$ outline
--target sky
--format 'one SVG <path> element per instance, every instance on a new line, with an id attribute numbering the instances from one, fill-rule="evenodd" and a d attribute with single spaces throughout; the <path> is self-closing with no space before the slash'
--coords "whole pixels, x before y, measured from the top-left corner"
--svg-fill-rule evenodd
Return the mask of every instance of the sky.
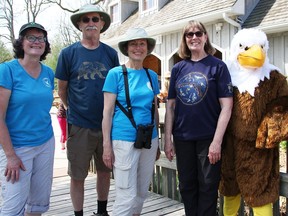
<path id="1" fill-rule="evenodd" d="M 70 22 L 71 23 L 70 19 L 71 13 L 63 11 L 59 6 L 55 5 L 54 5 L 47 8 L 45 7 L 46 9 L 38 14 L 37 19 L 36 17 L 36 22 L 44 26 L 44 27 L 47 31 L 49 40 L 54 39 L 55 37 L 58 33 L 59 26 L 61 21 L 66 20 L 66 23 Z M 14 29 L 16 38 L 17 37 L 20 29 L 23 24 L 27 23 L 27 19 L 23 12 L 22 13 L 19 11 L 23 10 L 24 6 L 24 0 L 15 0 L 14 3 L 15 6 L 13 7 L 14 11 L 17 15 L 15 16 Z M 75 1 L 67 0 L 62 0 L 64 6 L 70 9 L 75 10 L 77 9 L 88 2 L 90 1 L 85 0 L 79 0 Z M 3 28 L 1 30 L 0 28 L 1 34 L 5 33 L 7 34 L 8 33 L 7 29 Z M 5 42 L 4 39 L 0 39 Z M 7 46 L 9 49 L 9 44 L 8 46 Z"/>
<path id="2" fill-rule="evenodd" d="M 44 27 L 47 31 L 50 38 L 56 34 L 57 34 L 57 30 L 59 27 L 60 21 L 64 19 L 70 19 L 70 17 L 71 13 L 63 11 L 59 6 L 55 5 L 53 5 L 46 9 L 40 13 L 39 14 L 36 19 L 36 22 L 44 26 Z M 75 3 L 76 2 L 81 2 L 79 1 L 63 0 L 63 4 L 64 3 L 66 7 L 73 9 L 77 9 L 81 6 Z M 15 24 L 15 34 L 17 35 L 21 26 L 26 23 L 27 20 L 25 16 L 24 18 L 25 22 L 23 23 L 21 20 L 17 19 Z M 17 3 L 16 8 L 20 8 L 22 7 L 19 3 L 24 1 L 22 0 L 17 0 Z M 67 2 L 71 2 L 69 4 L 65 3 Z"/>

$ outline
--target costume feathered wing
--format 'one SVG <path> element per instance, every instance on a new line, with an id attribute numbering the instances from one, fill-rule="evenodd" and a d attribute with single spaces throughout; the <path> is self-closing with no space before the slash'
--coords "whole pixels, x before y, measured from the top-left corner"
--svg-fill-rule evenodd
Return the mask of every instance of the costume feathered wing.
<path id="1" fill-rule="evenodd" d="M 278 145 L 281 141 L 288 140 L 288 97 L 286 96 L 287 97 L 282 97 L 268 104 L 267 108 L 267 112 L 263 118 L 258 129 L 256 143 L 256 147 L 259 148 L 273 148 L 278 147 Z"/>

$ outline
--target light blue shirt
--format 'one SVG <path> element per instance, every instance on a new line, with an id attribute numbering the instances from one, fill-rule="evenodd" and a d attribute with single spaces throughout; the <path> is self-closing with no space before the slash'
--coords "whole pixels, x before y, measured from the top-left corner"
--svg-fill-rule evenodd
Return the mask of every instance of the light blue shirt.
<path id="1" fill-rule="evenodd" d="M 8 105 L 6 115 L 6 122 L 13 146 L 15 147 L 32 146 L 37 146 L 42 144 L 49 140 L 53 135 L 53 131 L 50 113 L 49 113 L 53 102 L 54 74 L 52 69 L 42 64 L 41 65 L 41 72 L 38 78 L 34 78 L 29 75 L 19 63 L 17 59 L 15 59 L 8 62 L 0 64 L 0 86 L 7 89 L 11 90 L 11 94 Z"/>
<path id="2" fill-rule="evenodd" d="M 144 69 L 138 70 L 127 68 L 128 76 L 129 91 L 133 115 L 136 125 L 142 124 L 146 125 L 151 123 L 151 113 L 152 103 L 155 95 L 159 94 L 158 80 L 158 76 L 153 70 L 148 70 L 152 80 L 153 90 L 152 89 L 149 79 Z M 128 118 L 120 109 L 116 104 L 112 125 L 112 140 L 135 141 L 136 137 L 136 130 L 133 126 Z M 103 89 L 103 92 L 109 92 L 117 95 L 117 99 L 123 107 L 127 109 L 125 89 L 123 73 L 121 66 L 114 68 L 110 70 L 106 78 Z M 154 127 L 152 139 L 153 138 L 157 137 L 157 132 L 156 127 Z"/>

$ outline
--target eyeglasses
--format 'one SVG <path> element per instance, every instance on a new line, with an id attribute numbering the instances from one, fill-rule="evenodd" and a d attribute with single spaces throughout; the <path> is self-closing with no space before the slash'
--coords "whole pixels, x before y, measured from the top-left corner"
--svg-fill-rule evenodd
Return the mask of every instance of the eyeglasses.
<path id="1" fill-rule="evenodd" d="M 28 41 L 34 43 L 37 39 L 39 43 L 43 43 L 47 41 L 47 38 L 42 36 L 38 37 L 37 37 L 33 35 L 26 35 L 25 37 Z"/>
<path id="2" fill-rule="evenodd" d="M 98 17 L 93 17 L 91 18 L 87 17 L 83 17 L 82 20 L 83 23 L 89 23 L 91 19 L 94 23 L 96 23 L 100 21 L 100 18 Z"/>
<path id="3" fill-rule="evenodd" d="M 192 39 L 194 35 L 197 37 L 202 37 L 204 33 L 205 32 L 198 31 L 196 32 L 191 32 L 185 33 L 185 36 L 190 39 L 191 37 Z"/>

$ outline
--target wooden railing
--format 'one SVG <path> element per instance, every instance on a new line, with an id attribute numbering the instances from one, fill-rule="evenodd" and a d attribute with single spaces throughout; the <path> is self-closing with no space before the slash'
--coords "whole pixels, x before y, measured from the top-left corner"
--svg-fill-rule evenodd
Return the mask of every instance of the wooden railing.
<path id="1" fill-rule="evenodd" d="M 155 162 L 155 166 L 154 171 L 153 178 L 151 182 L 151 191 L 181 202 L 181 198 L 180 193 L 178 189 L 178 177 L 177 172 L 176 165 L 175 161 L 169 162 L 165 157 L 163 151 L 159 160 Z M 280 196 L 278 201 L 274 203 L 273 208 L 273 216 L 278 216 L 285 215 L 287 214 L 281 214 L 281 212 L 287 212 L 288 206 L 287 208 L 288 186 L 288 174 L 281 172 L 280 175 Z M 242 199 L 240 208 L 237 216 L 253 216 L 253 211 L 246 206 Z M 219 196 L 218 206 L 218 210 L 219 216 L 223 216 L 223 197 Z M 95 173 L 96 172 L 94 160 L 91 160 L 90 167 L 90 171 Z M 280 197 L 286 204 L 281 203 L 280 207 Z M 111 177 L 113 178 L 113 173 Z"/>
<path id="2" fill-rule="evenodd" d="M 162 152 L 159 160 L 155 162 L 154 172 L 151 186 L 151 190 L 154 192 L 170 198 L 181 202 L 181 197 L 178 188 L 178 178 L 176 165 L 176 161 L 175 159 L 171 162 L 165 157 L 165 153 L 163 152 L 164 148 L 164 125 L 160 123 L 159 132 L 159 142 L 160 148 Z M 279 216 L 281 215 L 280 211 L 287 212 L 288 206 L 287 200 L 288 194 L 288 174 L 286 173 L 280 172 L 280 196 L 278 201 L 274 203 L 273 208 L 273 216 Z M 242 200 L 238 215 L 238 216 L 242 216 L 246 215 L 253 216 L 253 212 L 250 208 L 246 206 Z M 218 212 L 219 216 L 223 216 L 223 197 L 219 195 Z M 282 196 L 283 201 L 284 196 L 285 205 L 283 210 L 283 203 L 280 207 L 279 201 Z M 287 159 L 287 152 L 286 157 Z"/>
<path id="3" fill-rule="evenodd" d="M 151 184 L 151 191 L 181 202 L 181 198 L 180 193 L 178 189 L 178 178 L 175 158 L 171 163 L 166 157 L 163 151 L 164 149 L 164 127 L 163 122 L 164 120 L 163 113 L 159 113 L 160 115 L 160 121 L 161 122 L 159 129 L 159 141 L 161 152 L 162 152 L 159 160 L 155 162 L 153 177 Z M 286 215 L 288 202 L 287 203 L 288 193 L 288 173 L 280 172 L 280 193 L 279 200 L 273 204 L 273 215 L 276 216 Z M 247 207 L 243 201 L 242 202 L 237 216 L 242 216 L 246 215 L 253 216 L 253 211 Z M 223 197 L 219 195 L 218 210 L 219 216 L 223 216 Z M 90 171 L 96 173 L 95 164 L 93 159 L 90 164 Z M 280 197 L 284 202 L 285 204 L 283 208 L 283 203 L 279 204 Z M 280 211 L 285 212 L 285 214 L 281 214 Z M 286 159 L 287 157 L 288 151 L 286 154 Z M 113 173 L 112 176 L 113 179 Z"/>
<path id="4" fill-rule="evenodd" d="M 171 162 L 166 159 L 164 153 L 162 153 L 160 158 L 155 164 L 154 173 L 151 186 L 151 191 L 181 202 L 181 197 L 178 188 L 178 178 L 177 173 L 176 164 L 174 160 Z M 288 197 L 288 174 L 281 172 L 280 175 L 280 197 Z M 285 207 L 279 205 L 279 200 L 274 203 L 273 210 L 273 216 L 281 216 L 280 207 L 282 212 L 287 212 L 287 202 Z M 253 214 L 252 210 L 247 207 L 243 201 L 242 202 L 238 214 L 240 216 L 248 215 L 247 214 L 249 211 L 249 215 L 252 216 Z M 219 211 L 219 216 L 223 216 L 223 210 L 222 212 L 223 202 L 223 197 L 219 196 L 219 205 L 218 213 Z"/>

